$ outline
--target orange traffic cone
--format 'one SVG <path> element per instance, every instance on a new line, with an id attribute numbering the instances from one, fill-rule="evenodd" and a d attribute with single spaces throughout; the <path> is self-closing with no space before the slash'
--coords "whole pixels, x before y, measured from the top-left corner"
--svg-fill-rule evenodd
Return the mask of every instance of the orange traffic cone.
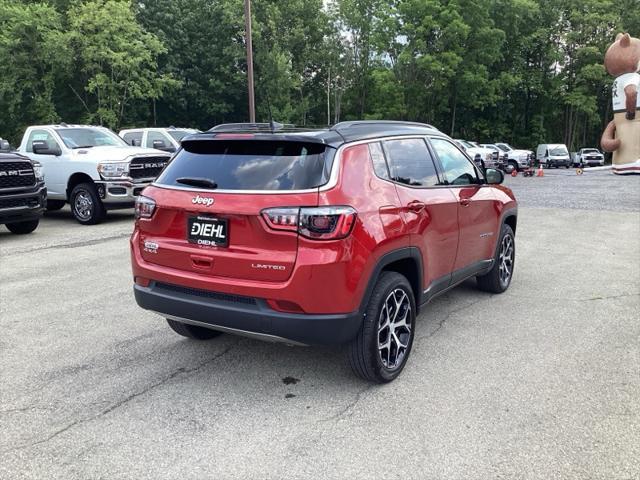
<path id="1" fill-rule="evenodd" d="M 537 172 L 536 176 L 539 177 L 543 177 L 544 175 L 544 171 L 541 165 L 540 165 Z"/>

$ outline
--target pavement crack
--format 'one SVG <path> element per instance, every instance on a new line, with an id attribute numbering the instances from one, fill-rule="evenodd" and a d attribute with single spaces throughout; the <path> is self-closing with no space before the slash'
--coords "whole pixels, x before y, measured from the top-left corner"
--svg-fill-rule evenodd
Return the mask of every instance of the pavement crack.
<path id="1" fill-rule="evenodd" d="M 149 385 L 143 389 L 128 396 L 96 414 L 83 419 L 77 420 L 59 429 L 42 439 L 29 443 L 16 446 L 2 451 L 3 454 L 27 448 L 46 443 L 63 433 L 73 428 L 78 425 L 90 422 L 106 415 L 117 409 L 138 397 L 144 395 L 150 391 L 163 385 L 179 376 L 194 373 L 214 362 L 225 355 L 241 342 L 242 338 L 231 344 L 221 352 L 191 368 L 181 367 L 156 382 Z"/>
<path id="2" fill-rule="evenodd" d="M 470 308 L 477 304 L 487 300 L 487 298 L 480 298 L 476 300 L 458 308 L 449 311 L 438 323 L 435 329 L 425 335 L 420 336 L 415 339 L 415 341 L 420 341 L 424 339 L 427 339 L 432 337 L 440 331 L 449 318 L 455 314 Z"/>
<path id="3" fill-rule="evenodd" d="M 90 246 L 107 242 L 113 240 L 129 237 L 131 236 L 131 232 L 126 232 L 120 234 L 102 237 L 100 238 L 75 242 L 58 244 L 46 246 L 41 246 L 25 249 L 16 249 L 11 251 L 11 254 L 19 254 L 30 253 L 36 251 L 41 251 L 57 249 L 68 249 L 87 246 Z"/>
<path id="4" fill-rule="evenodd" d="M 320 420 L 315 423 L 321 423 L 330 422 L 338 419 L 346 415 L 350 412 L 349 416 L 351 416 L 354 409 L 361 400 L 365 393 L 379 385 L 373 383 L 358 391 L 354 399 L 350 402 L 340 411 L 335 414 L 328 417 Z"/>
<path id="5" fill-rule="evenodd" d="M 622 294 L 606 296 L 596 296 L 585 299 L 583 300 L 588 301 L 604 300 L 621 298 L 628 297 L 640 296 L 640 293 L 628 293 L 626 294 Z"/>
<path id="6" fill-rule="evenodd" d="M 24 407 L 19 407 L 7 409 L 0 410 L 0 414 L 15 413 L 24 413 L 33 410 L 39 410 L 48 411 L 52 409 L 43 407 L 36 406 L 28 406 Z"/>

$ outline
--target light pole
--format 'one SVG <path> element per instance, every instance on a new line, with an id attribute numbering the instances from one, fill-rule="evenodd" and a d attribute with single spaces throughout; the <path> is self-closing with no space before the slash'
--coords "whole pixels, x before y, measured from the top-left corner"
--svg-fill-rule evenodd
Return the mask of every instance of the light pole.
<path id="1" fill-rule="evenodd" d="M 250 123 L 255 123 L 255 107 L 254 86 L 253 63 L 252 43 L 251 22 L 251 9 L 250 0 L 244 0 L 245 18 L 245 38 L 247 62 L 248 88 L 249 110 L 249 119 Z"/>

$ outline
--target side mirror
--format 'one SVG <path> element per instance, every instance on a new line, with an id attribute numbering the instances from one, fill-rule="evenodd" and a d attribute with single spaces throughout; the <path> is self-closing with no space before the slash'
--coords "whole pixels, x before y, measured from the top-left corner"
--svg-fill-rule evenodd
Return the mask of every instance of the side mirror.
<path id="1" fill-rule="evenodd" d="M 0 140 L 0 152 L 10 152 L 11 150 L 11 146 L 7 140 L 1 139 Z"/>
<path id="2" fill-rule="evenodd" d="M 491 168 L 487 168 L 485 173 L 487 184 L 502 184 L 504 180 L 504 173 L 499 170 Z"/>
<path id="3" fill-rule="evenodd" d="M 32 149 L 34 154 L 47 155 L 53 155 L 57 156 L 61 155 L 61 151 L 57 144 L 54 148 L 50 148 L 48 142 L 41 140 L 37 140 L 32 142 Z"/>
<path id="4" fill-rule="evenodd" d="M 131 141 L 131 145 L 136 147 L 140 147 L 141 145 L 141 139 L 139 139 L 133 138 Z"/>

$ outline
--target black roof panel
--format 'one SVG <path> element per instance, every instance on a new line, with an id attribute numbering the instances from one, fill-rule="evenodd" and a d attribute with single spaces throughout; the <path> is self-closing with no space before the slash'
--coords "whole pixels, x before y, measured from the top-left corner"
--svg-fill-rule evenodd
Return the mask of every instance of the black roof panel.
<path id="1" fill-rule="evenodd" d="M 351 121 L 339 123 L 329 128 L 315 128 L 295 127 L 288 125 L 277 124 L 277 129 L 272 132 L 270 123 L 239 123 L 218 125 L 206 132 L 186 136 L 182 141 L 212 140 L 218 138 L 232 139 L 235 135 L 252 134 L 256 140 L 283 140 L 318 143 L 322 143 L 336 148 L 345 143 L 381 137 L 405 135 L 443 134 L 436 128 L 428 124 L 412 122 L 377 120 Z"/>

